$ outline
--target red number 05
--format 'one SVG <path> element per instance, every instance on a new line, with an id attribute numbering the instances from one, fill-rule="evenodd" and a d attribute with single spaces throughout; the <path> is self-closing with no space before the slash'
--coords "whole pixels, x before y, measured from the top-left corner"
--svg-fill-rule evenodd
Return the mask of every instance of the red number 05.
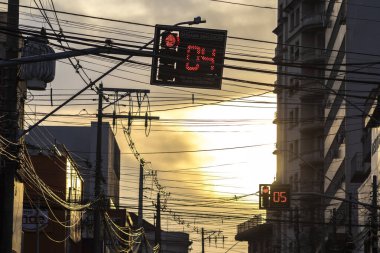
<path id="1" fill-rule="evenodd" d="M 187 61 L 185 66 L 187 71 L 198 71 L 200 67 L 199 61 L 209 62 L 210 64 L 210 70 L 214 70 L 215 68 L 215 63 L 216 49 L 212 49 L 211 56 L 205 56 L 206 52 L 206 49 L 199 46 L 193 45 L 188 45 L 187 50 L 187 54 L 186 59 Z M 196 61 L 195 65 L 191 65 L 190 61 L 190 57 L 192 53 L 196 53 Z"/>
<path id="2" fill-rule="evenodd" d="M 273 195 L 273 202 L 277 203 L 281 202 L 279 203 L 283 203 L 287 202 L 286 192 L 274 192 Z"/>

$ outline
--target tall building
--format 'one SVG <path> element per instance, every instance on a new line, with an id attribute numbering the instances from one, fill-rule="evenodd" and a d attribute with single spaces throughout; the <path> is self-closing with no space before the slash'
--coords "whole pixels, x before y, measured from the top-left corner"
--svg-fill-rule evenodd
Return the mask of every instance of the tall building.
<path id="1" fill-rule="evenodd" d="M 26 138 L 27 143 L 39 148 L 50 148 L 49 145 L 54 144 L 64 144 L 72 155 L 84 180 L 84 194 L 83 198 L 85 202 L 94 199 L 95 168 L 96 160 L 97 123 L 92 122 L 90 126 L 52 126 L 36 127 Z M 109 197 L 111 207 L 119 207 L 120 161 L 120 150 L 111 127 L 108 123 L 103 123 L 102 138 L 102 186 L 105 196 Z"/>
<path id="2" fill-rule="evenodd" d="M 379 69 L 371 63 L 379 59 L 380 51 L 380 36 L 373 36 L 380 26 L 378 22 L 380 3 L 376 1 L 366 1 L 347 0 L 343 1 L 325 1 L 325 14 L 326 26 L 325 37 L 326 59 L 325 84 L 328 95 L 326 96 L 324 157 L 325 165 L 324 195 L 349 199 L 371 201 L 371 191 L 364 192 L 363 189 L 371 189 L 373 169 L 371 165 L 371 144 L 374 140 L 371 128 L 376 125 L 378 116 L 371 110 L 372 104 L 367 100 L 376 101 L 380 82 Z M 363 221 L 366 208 L 360 205 L 354 205 L 333 199 L 325 199 L 325 223 L 333 222 L 337 226 L 327 226 L 325 232 L 328 239 L 325 250 L 344 250 L 348 248 L 353 248 L 355 252 L 364 252 L 364 240 L 358 239 L 366 236 L 364 226 L 369 223 Z M 347 224 L 357 224 L 361 226 L 347 226 Z"/>
<path id="3" fill-rule="evenodd" d="M 380 55 L 380 36 L 375 35 L 378 28 L 378 16 L 380 5 L 379 1 L 368 1 L 346 0 L 340 1 L 278 0 L 278 25 L 274 32 L 278 37 L 278 44 L 274 60 L 278 63 L 278 77 L 275 91 L 278 97 L 277 126 L 277 178 L 275 183 L 292 184 L 293 208 L 288 211 L 269 212 L 269 216 L 281 218 L 284 223 L 275 223 L 275 248 L 279 252 L 368 252 L 369 244 L 373 243 L 369 226 L 370 211 L 362 205 L 354 205 L 337 199 L 351 199 L 367 203 L 371 202 L 372 176 L 378 174 L 377 156 L 378 128 L 378 101 L 380 78 L 376 61 Z"/>
<path id="4" fill-rule="evenodd" d="M 278 65 L 278 74 L 275 91 L 277 95 L 277 115 L 274 122 L 277 126 L 277 141 L 275 153 L 277 157 L 277 174 L 275 183 L 284 184 L 290 184 L 293 197 L 291 210 L 272 211 L 267 214 L 273 220 L 285 221 L 283 222 L 273 222 L 274 242 L 272 252 L 315 252 L 322 235 L 321 226 L 317 225 L 323 217 L 322 199 L 314 193 L 323 193 L 323 144 L 324 138 L 323 125 L 324 103 L 323 72 L 325 59 L 324 54 L 324 1 L 288 0 L 278 0 L 278 25 L 273 32 L 277 35 L 277 46 L 274 60 Z"/>

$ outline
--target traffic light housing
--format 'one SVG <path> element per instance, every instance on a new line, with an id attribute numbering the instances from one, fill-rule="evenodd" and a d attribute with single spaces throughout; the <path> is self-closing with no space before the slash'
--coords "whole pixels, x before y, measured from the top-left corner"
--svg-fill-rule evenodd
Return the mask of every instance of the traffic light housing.
<path id="1" fill-rule="evenodd" d="M 286 184 L 260 184 L 259 187 L 259 209 L 285 209 L 290 208 L 290 185 Z"/>
<path id="2" fill-rule="evenodd" d="M 175 80 L 176 66 L 176 62 L 178 42 L 179 39 L 177 34 L 170 32 L 166 31 L 161 34 L 161 40 L 159 54 L 160 55 L 158 73 L 158 79 L 164 82 L 171 82 Z"/>
<path id="3" fill-rule="evenodd" d="M 179 87 L 213 89 L 221 89 L 227 37 L 227 31 L 223 30 L 200 28 L 162 25 L 156 25 L 155 30 L 155 35 L 153 49 L 155 54 L 152 58 L 151 77 L 150 83 L 153 85 L 161 85 Z"/>

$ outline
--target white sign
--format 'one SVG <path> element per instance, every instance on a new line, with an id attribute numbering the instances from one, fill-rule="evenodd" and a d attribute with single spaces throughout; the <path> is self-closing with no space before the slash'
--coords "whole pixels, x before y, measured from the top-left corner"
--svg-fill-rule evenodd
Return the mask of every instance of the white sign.
<path id="1" fill-rule="evenodd" d="M 48 226 L 48 211 L 44 210 L 32 209 L 24 209 L 23 212 L 23 221 L 22 228 L 23 226 L 23 231 L 29 232 L 33 232 L 37 231 L 37 227 L 40 230 Z"/>

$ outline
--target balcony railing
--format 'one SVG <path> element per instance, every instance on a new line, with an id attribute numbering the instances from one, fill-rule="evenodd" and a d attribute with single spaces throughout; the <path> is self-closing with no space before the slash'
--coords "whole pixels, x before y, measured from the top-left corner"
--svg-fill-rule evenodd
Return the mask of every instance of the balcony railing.
<path id="1" fill-rule="evenodd" d="M 316 150 L 314 151 L 309 151 L 311 152 L 305 151 L 307 152 L 303 152 L 299 155 L 302 157 L 302 162 L 307 166 L 310 164 L 314 164 L 323 162 L 323 155 L 320 150 Z"/>
<path id="2" fill-rule="evenodd" d="M 323 118 L 321 117 L 315 117 L 313 118 L 305 118 L 301 119 L 301 121 L 300 130 L 303 132 L 311 131 L 322 130 L 324 125 Z"/>
<path id="3" fill-rule="evenodd" d="M 247 221 L 238 225 L 237 226 L 237 232 L 238 234 L 248 230 L 252 228 L 254 228 L 258 226 L 259 225 L 264 223 L 264 220 L 261 215 L 257 215 Z"/>
<path id="4" fill-rule="evenodd" d="M 308 16 L 304 16 L 301 21 L 301 25 L 303 28 L 312 27 L 322 27 L 323 25 L 323 15 L 321 14 L 316 14 L 314 15 Z"/>
<path id="5" fill-rule="evenodd" d="M 303 49 L 301 53 L 301 60 L 304 62 L 324 61 L 325 59 L 325 51 L 321 49 Z"/>

